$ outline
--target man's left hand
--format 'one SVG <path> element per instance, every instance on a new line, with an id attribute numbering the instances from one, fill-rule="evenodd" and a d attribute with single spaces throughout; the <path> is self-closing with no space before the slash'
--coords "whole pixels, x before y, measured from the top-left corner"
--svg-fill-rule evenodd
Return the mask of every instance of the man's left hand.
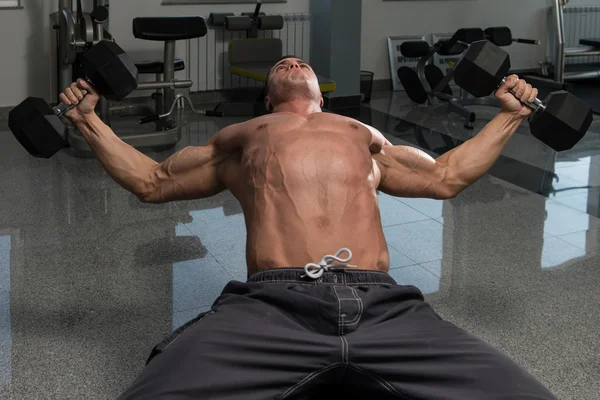
<path id="1" fill-rule="evenodd" d="M 512 75 L 507 78 L 505 83 L 501 85 L 495 93 L 496 97 L 500 102 L 502 107 L 502 111 L 510 113 L 524 119 L 530 115 L 533 110 L 529 107 L 523 104 L 522 102 L 532 102 L 537 98 L 538 90 L 534 88 L 524 80 L 519 79 L 517 75 Z"/>

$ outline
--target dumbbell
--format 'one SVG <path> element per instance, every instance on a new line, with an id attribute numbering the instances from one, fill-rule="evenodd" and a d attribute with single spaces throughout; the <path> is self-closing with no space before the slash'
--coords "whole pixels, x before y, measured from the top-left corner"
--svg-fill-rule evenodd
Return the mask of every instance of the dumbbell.
<path id="1" fill-rule="evenodd" d="M 9 112 L 8 124 L 15 137 L 28 152 L 33 156 L 41 158 L 50 158 L 61 149 L 69 146 L 67 135 L 68 129 L 59 117 L 74 107 L 61 103 L 52 109 L 43 98 L 29 97 Z M 115 42 L 103 40 L 98 43 L 82 54 L 81 62 L 86 78 L 102 96 L 109 100 L 121 100 L 137 88 L 138 71 L 135 65 L 126 53 Z"/>
<path id="2" fill-rule="evenodd" d="M 533 103 L 523 103 L 534 110 L 529 119 L 531 133 L 538 139 L 557 151 L 567 150 L 573 147 L 586 133 L 592 123 L 593 117 L 592 109 L 587 103 L 565 91 L 558 91 L 550 94 L 543 102 L 536 98 Z M 496 45 L 488 41 L 479 41 L 472 44 L 459 61 L 453 71 L 454 80 L 457 85 L 475 97 L 482 97 L 490 95 L 504 82 L 511 67 L 509 55 Z"/>

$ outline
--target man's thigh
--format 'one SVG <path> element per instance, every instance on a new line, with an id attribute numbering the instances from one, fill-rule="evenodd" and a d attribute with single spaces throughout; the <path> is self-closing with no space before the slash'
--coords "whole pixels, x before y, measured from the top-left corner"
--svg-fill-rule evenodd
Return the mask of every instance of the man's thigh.
<path id="1" fill-rule="evenodd" d="M 170 399 L 191 398 L 214 399 L 275 399 L 300 382 L 329 369 L 339 352 L 339 340 L 323 337 L 302 329 L 294 328 L 294 324 L 280 319 L 277 310 L 257 301 L 246 304 L 237 304 L 221 307 L 214 312 L 210 312 L 172 336 L 155 350 L 144 370 L 120 398 L 125 399 Z"/>
<path id="2" fill-rule="evenodd" d="M 482 340 L 449 322 L 443 321 L 425 302 L 415 302 L 412 307 L 404 308 L 393 317 L 358 330 L 347 337 L 351 356 L 351 376 L 362 376 L 363 380 L 382 394 L 382 398 L 391 397 L 415 399 L 557 399 L 540 382 L 506 355 Z"/>

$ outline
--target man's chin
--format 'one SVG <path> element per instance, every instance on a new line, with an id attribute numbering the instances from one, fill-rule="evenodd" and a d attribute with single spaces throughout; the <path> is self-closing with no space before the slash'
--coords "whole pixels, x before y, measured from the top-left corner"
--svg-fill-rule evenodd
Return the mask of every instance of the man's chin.
<path id="1" fill-rule="evenodd" d="M 296 81 L 300 80 L 303 81 L 309 80 L 309 77 L 304 73 L 300 71 L 298 72 L 291 73 L 287 75 L 286 75 L 285 79 L 287 80 Z"/>
<path id="2" fill-rule="evenodd" d="M 285 79 L 281 81 L 287 86 L 297 87 L 310 86 L 311 82 L 311 79 L 305 74 L 300 73 L 296 74 L 291 74 L 285 77 Z"/>

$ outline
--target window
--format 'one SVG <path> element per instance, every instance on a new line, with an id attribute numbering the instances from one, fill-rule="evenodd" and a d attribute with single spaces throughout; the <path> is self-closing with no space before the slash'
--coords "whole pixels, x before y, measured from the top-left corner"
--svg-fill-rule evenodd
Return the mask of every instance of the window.
<path id="1" fill-rule="evenodd" d="M 22 8 L 21 4 L 21 0 L 0 0 L 0 8 Z"/>

